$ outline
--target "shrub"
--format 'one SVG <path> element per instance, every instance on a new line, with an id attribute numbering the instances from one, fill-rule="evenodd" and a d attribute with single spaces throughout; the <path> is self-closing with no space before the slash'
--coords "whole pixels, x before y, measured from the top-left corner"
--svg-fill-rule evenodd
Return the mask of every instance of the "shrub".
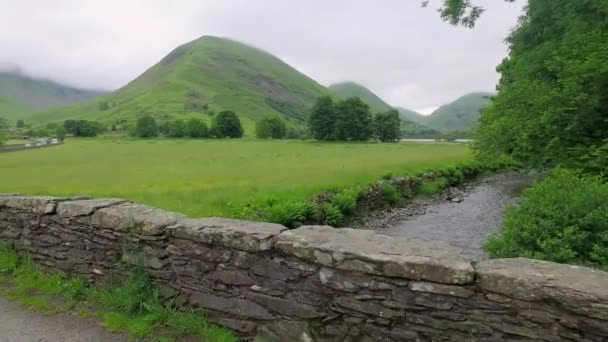
<path id="1" fill-rule="evenodd" d="M 348 216 L 353 214 L 356 208 L 358 199 L 360 193 L 359 189 L 352 188 L 350 189 L 346 189 L 338 193 L 334 196 L 332 200 L 332 204 L 339 209 L 341 213 Z"/>
<path id="2" fill-rule="evenodd" d="M 448 185 L 448 181 L 446 178 L 442 177 L 438 177 L 438 178 L 432 181 L 423 181 L 420 188 L 420 193 L 423 195 L 428 196 L 432 196 L 437 194 L 444 190 Z"/>
<path id="3" fill-rule="evenodd" d="M 526 257 L 564 263 L 569 263 L 603 267 L 608 267 L 608 185 L 598 177 L 583 175 L 571 170 L 557 169 L 549 177 L 526 190 L 520 206 L 507 208 L 502 230 L 497 234 L 491 237 L 485 247 L 492 257 Z"/>
<path id="4" fill-rule="evenodd" d="M 382 185 L 382 190 L 383 196 L 387 203 L 392 206 L 397 204 L 400 200 L 400 196 L 396 187 L 390 183 L 386 183 Z"/>
<path id="5" fill-rule="evenodd" d="M 315 215 L 316 209 L 312 203 L 306 202 L 291 202 L 287 201 L 285 202 L 275 203 L 263 209 L 262 219 L 271 222 L 281 224 L 289 228 L 294 228 L 296 225 L 301 224 L 310 219 Z"/>
<path id="6" fill-rule="evenodd" d="M 344 217 L 344 216 L 339 208 L 334 205 L 330 203 L 326 203 L 323 207 L 323 212 L 325 219 L 325 223 L 329 225 L 334 227 L 338 227 L 342 224 Z"/>

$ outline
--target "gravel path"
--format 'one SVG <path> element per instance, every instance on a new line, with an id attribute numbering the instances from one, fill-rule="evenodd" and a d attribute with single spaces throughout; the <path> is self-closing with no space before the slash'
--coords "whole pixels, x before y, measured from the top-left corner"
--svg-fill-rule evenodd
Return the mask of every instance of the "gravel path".
<path id="1" fill-rule="evenodd" d="M 0 297 L 0 342 L 96 342 L 125 342 L 129 340 L 126 337 L 115 334 L 111 334 L 104 330 L 98 322 L 92 319 L 84 319 L 75 314 L 60 314 L 51 316 L 47 316 L 37 312 L 29 311 L 18 305 Z"/>

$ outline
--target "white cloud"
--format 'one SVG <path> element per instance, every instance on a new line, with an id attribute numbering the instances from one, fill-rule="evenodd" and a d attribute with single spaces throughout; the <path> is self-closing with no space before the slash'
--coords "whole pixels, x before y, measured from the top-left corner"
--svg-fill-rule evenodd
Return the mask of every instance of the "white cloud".
<path id="1" fill-rule="evenodd" d="M 268 0 L 260 1 L 236 0 L 184 0 L 171 2 L 159 0 L 19 0 L 0 0 L 0 18 L 3 28 L 0 32 L 0 65 L 18 65 L 29 73 L 88 88 L 118 88 L 139 75 L 178 45 L 206 34 L 235 38 L 267 50 L 325 85 L 342 80 L 352 80 L 364 84 L 392 104 L 412 108 L 436 107 L 470 91 L 492 91 L 498 78 L 494 67 L 507 54 L 503 39 L 515 23 L 522 4 L 508 4 L 495 0 L 487 3 L 487 11 L 474 30 L 453 27 L 441 21 L 433 8 L 422 9 L 418 0 L 319 0 L 297 1 Z"/>

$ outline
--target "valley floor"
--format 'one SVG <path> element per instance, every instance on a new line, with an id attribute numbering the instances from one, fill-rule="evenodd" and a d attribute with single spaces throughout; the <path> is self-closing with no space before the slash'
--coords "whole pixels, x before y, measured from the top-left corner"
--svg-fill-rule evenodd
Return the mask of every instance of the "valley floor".
<path id="1" fill-rule="evenodd" d="M 301 200 L 325 190 L 347 186 L 370 183 L 387 174 L 404 175 L 448 166 L 473 158 L 466 144 L 429 143 L 425 144 L 409 143 L 384 144 L 376 143 L 322 143 L 310 141 L 216 140 L 141 140 L 122 138 L 101 138 L 97 139 L 68 139 L 64 145 L 55 148 L 4 154 L 0 157 L 0 192 L 17 192 L 27 194 L 45 194 L 57 196 L 81 195 L 99 197 L 119 197 L 196 217 L 209 216 L 238 217 L 239 211 L 248 204 L 271 200 Z"/>

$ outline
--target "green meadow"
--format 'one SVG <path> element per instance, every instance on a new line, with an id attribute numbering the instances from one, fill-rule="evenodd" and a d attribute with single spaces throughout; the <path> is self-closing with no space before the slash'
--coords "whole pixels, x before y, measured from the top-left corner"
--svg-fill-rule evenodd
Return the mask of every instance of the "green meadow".
<path id="1" fill-rule="evenodd" d="M 302 200 L 322 191 L 348 186 L 368 184 L 387 174 L 406 175 L 430 169 L 440 168 L 473 159 L 468 146 L 460 144 L 430 143 L 401 143 L 391 144 L 369 143 L 323 143 L 308 141 L 216 140 L 139 140 L 123 138 L 101 138 L 97 139 L 68 139 L 63 146 L 0 154 L 0 192 L 62 196 L 82 195 L 98 197 L 117 197 L 186 214 L 192 217 L 215 216 L 234 217 L 239 208 L 250 203 L 265 201 L 270 197 L 276 200 Z"/>

